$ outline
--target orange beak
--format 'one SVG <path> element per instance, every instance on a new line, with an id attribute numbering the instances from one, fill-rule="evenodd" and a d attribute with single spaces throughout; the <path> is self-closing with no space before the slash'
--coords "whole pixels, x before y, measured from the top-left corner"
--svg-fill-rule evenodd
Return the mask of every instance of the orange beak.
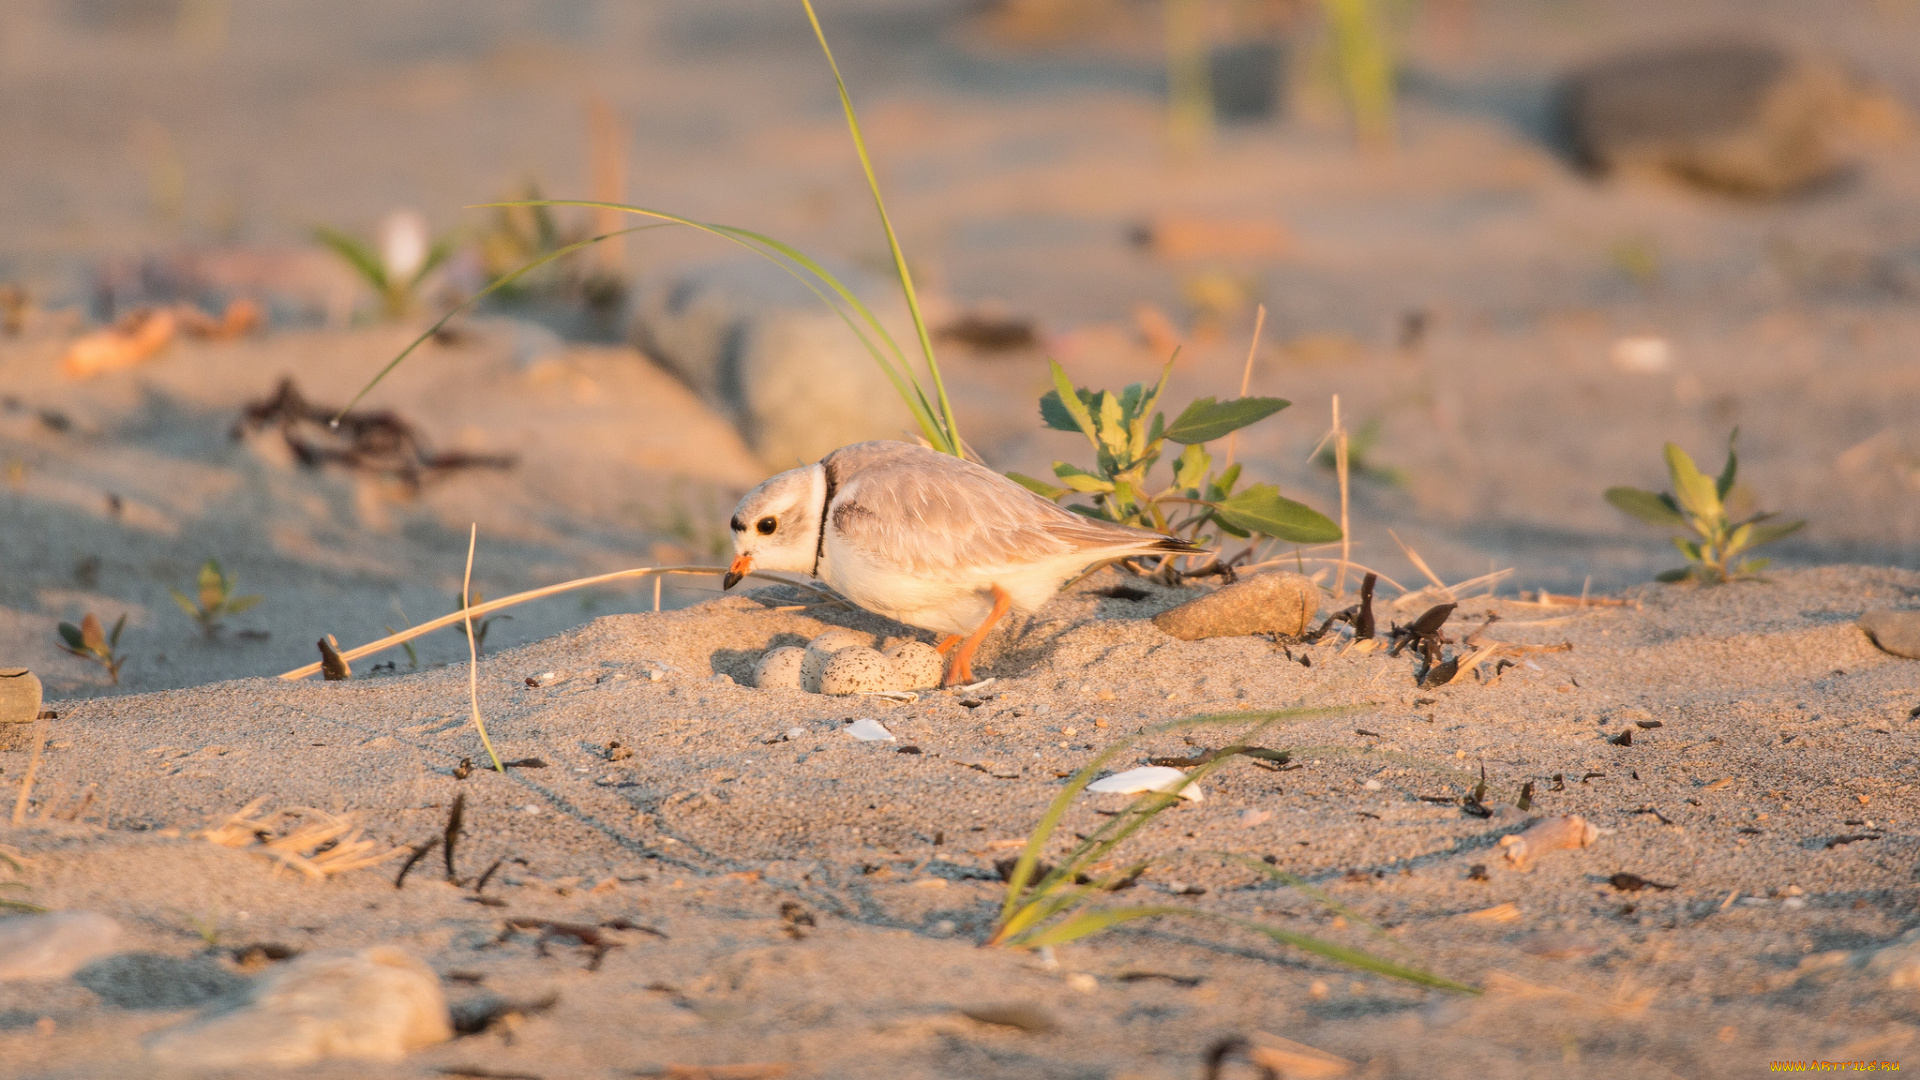
<path id="1" fill-rule="evenodd" d="M 744 553 L 737 556 L 732 562 L 728 572 L 723 579 L 723 590 L 730 589 L 746 576 L 752 570 L 752 558 L 750 554 Z"/>

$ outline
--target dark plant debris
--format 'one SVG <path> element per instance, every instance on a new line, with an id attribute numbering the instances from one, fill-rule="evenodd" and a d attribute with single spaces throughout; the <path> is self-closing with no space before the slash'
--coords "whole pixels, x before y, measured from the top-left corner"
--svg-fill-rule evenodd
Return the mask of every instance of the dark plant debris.
<path id="1" fill-rule="evenodd" d="M 337 428 L 331 424 L 338 410 L 309 403 L 302 395 L 291 378 L 283 379 L 272 396 L 248 403 L 228 434 L 237 441 L 254 432 L 277 429 L 297 462 L 312 469 L 328 464 L 341 465 L 358 472 L 399 480 L 415 492 L 423 483 L 448 472 L 473 468 L 510 469 L 517 461 L 513 456 L 432 451 L 413 426 L 393 412 L 382 410 L 349 411 L 341 417 Z"/>
<path id="2" fill-rule="evenodd" d="M 1612 875 L 1607 879 L 1610 885 L 1617 890 L 1625 892 L 1635 892 L 1648 888 L 1664 891 L 1675 889 L 1675 885 L 1656 882 L 1629 872 L 1620 872 Z"/>
<path id="3" fill-rule="evenodd" d="M 1633 743 L 1633 727 L 1622 730 L 1620 734 L 1608 740 L 1609 744 L 1626 747 L 1630 747 Z"/>
<path id="4" fill-rule="evenodd" d="M 1883 839 L 1883 835 L 1878 833 L 1855 833 L 1836 836 L 1828 840 L 1824 845 L 1825 849 L 1829 849 L 1857 842 Z"/>
<path id="5" fill-rule="evenodd" d="M 455 860 L 456 844 L 463 825 L 465 793 L 461 792 L 456 797 L 451 807 L 444 830 L 442 848 L 446 878 L 449 883 L 458 884 Z"/>
<path id="6" fill-rule="evenodd" d="M 418 862 L 442 843 L 442 838 L 434 837 L 428 841 L 415 846 L 412 852 L 400 867 L 395 879 L 394 886 L 396 890 L 403 889 L 405 879 Z"/>

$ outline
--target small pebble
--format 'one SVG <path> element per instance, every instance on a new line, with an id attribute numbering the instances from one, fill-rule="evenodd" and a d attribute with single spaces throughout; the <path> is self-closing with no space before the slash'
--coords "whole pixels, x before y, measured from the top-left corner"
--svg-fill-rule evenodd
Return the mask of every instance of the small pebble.
<path id="1" fill-rule="evenodd" d="M 870 648 L 856 646 L 838 650 L 828 660 L 820 674 L 819 692 L 828 695 L 842 695 L 899 690 L 900 677 L 889 658 Z"/>
<path id="2" fill-rule="evenodd" d="M 760 689 L 787 689 L 798 690 L 802 688 L 802 670 L 807 650 L 797 647 L 788 646 L 774 649 L 764 654 L 756 664 L 753 673 L 753 685 Z"/>

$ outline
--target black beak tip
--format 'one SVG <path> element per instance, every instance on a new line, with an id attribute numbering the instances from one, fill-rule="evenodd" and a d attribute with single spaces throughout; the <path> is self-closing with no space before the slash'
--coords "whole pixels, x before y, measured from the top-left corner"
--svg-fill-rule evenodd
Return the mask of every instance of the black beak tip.
<path id="1" fill-rule="evenodd" d="M 743 579 L 744 574 L 736 571 L 729 571 L 723 578 L 723 591 L 729 590 Z"/>

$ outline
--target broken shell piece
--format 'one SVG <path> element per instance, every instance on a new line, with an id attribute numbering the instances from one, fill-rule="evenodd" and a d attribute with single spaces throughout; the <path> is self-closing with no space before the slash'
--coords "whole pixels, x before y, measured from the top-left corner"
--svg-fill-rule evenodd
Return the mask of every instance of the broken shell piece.
<path id="1" fill-rule="evenodd" d="M 827 661 L 820 674 L 819 692 L 828 695 L 844 695 L 898 690 L 899 676 L 891 661 L 885 656 L 870 648 L 856 646 L 837 650 Z"/>
<path id="2" fill-rule="evenodd" d="M 130 314 L 114 326 L 82 336 L 70 345 L 62 360 L 63 373 L 72 378 L 86 378 L 105 372 L 132 367 L 156 354 L 172 341 L 178 328 L 177 316 L 169 310 L 144 309 Z"/>
<path id="3" fill-rule="evenodd" d="M 909 640 L 895 645 L 884 653 L 891 660 L 899 675 L 899 687 L 908 690 L 930 690 L 938 687 L 944 675 L 944 659 L 934 647 L 920 641 Z"/>
<path id="4" fill-rule="evenodd" d="M 531 688 L 538 688 L 551 687 L 567 680 L 571 677 L 571 673 L 562 671 L 547 671 L 525 677 L 525 684 Z"/>
<path id="5" fill-rule="evenodd" d="M 1564 816 L 1542 820 L 1521 833 L 1502 837 L 1499 841 L 1506 858 L 1518 870 L 1529 871 L 1533 859 L 1552 851 L 1582 848 L 1593 843 L 1599 835 L 1599 830 L 1579 816 Z"/>
<path id="6" fill-rule="evenodd" d="M 770 650 L 757 662 L 753 671 L 753 682 L 756 687 L 762 689 L 789 689 L 798 690 L 802 688 L 802 668 L 808 650 L 796 647 L 788 646 Z"/>
<path id="7" fill-rule="evenodd" d="M 895 736 L 876 719 L 862 718 L 855 721 L 845 729 L 847 734 L 860 741 L 895 741 Z"/>
<path id="8" fill-rule="evenodd" d="M 1101 793 L 1133 794 L 1145 792 L 1171 792 L 1177 789 L 1180 797 L 1193 801 L 1202 801 L 1204 796 L 1197 784 L 1186 783 L 1189 775 L 1178 769 L 1166 766 L 1146 766 L 1129 770 L 1095 781 L 1087 786 L 1086 790 Z"/>

